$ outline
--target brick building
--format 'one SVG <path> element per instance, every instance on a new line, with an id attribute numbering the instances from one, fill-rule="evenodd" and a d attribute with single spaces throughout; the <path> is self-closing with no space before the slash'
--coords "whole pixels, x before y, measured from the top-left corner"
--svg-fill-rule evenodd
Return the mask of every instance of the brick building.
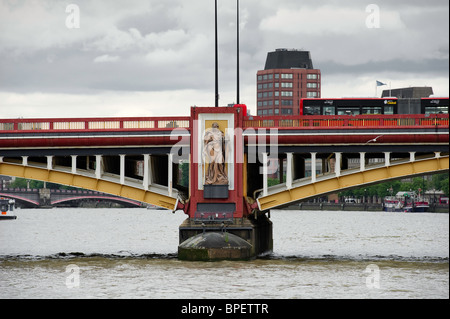
<path id="1" fill-rule="evenodd" d="M 280 115 L 299 115 L 299 104 L 301 98 L 321 98 L 321 73 L 319 69 L 314 69 L 311 57 L 309 51 L 305 51 L 282 49 L 278 49 L 274 52 L 268 52 L 265 69 L 257 72 L 257 115 L 263 116 Z"/>

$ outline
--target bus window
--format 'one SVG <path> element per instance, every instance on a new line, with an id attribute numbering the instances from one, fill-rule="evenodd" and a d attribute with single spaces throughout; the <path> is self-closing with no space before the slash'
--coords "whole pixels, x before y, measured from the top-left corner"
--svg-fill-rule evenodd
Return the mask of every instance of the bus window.
<path id="1" fill-rule="evenodd" d="M 345 107 L 341 107 L 343 108 L 338 108 L 338 115 L 359 115 L 360 113 L 360 112 L 359 108 Z"/>
<path id="2" fill-rule="evenodd" d="M 320 108 L 320 106 L 306 106 L 304 109 L 304 115 L 321 115 Z"/>
<path id="3" fill-rule="evenodd" d="M 394 107 L 392 106 L 385 106 L 384 109 L 384 114 L 391 115 L 395 114 L 394 113 Z"/>
<path id="4" fill-rule="evenodd" d="M 425 107 L 425 114 L 448 114 L 448 106 L 436 106 L 428 107 L 429 106 Z"/>
<path id="5" fill-rule="evenodd" d="M 362 114 L 382 114 L 382 110 L 381 107 L 363 107 L 362 110 Z"/>
<path id="6" fill-rule="evenodd" d="M 335 107 L 328 106 L 330 107 L 324 107 L 323 110 L 323 115 L 335 115 Z"/>

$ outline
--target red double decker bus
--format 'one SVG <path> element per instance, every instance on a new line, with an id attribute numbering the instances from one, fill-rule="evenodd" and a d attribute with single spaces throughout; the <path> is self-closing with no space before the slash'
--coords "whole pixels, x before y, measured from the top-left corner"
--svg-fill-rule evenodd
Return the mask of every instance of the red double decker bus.
<path id="1" fill-rule="evenodd" d="M 301 99 L 299 114 L 304 115 L 378 115 L 382 114 L 386 115 L 399 114 L 448 114 L 449 104 L 449 98 L 432 98 L 410 99 L 400 99 L 392 98 L 346 98 L 326 99 L 322 98 L 318 99 Z"/>

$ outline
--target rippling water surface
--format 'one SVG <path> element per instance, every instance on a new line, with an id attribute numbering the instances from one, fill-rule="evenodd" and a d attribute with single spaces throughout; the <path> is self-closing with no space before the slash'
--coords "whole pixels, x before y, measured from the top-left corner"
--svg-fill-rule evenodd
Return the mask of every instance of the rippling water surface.
<path id="1" fill-rule="evenodd" d="M 449 214 L 412 214 L 377 212 L 274 211 L 270 215 L 274 225 L 274 252 L 251 261 L 195 262 L 179 261 L 176 257 L 178 242 L 178 227 L 185 218 L 184 214 L 142 209 L 52 209 L 48 210 L 16 210 L 17 220 L 0 222 L 0 298 L 173 298 L 177 299 L 204 298 L 232 299 L 241 298 L 449 298 Z"/>

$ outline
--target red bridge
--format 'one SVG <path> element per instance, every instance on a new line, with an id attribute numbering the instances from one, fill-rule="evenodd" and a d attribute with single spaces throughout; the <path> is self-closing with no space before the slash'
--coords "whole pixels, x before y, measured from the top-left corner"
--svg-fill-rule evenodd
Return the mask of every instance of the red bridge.
<path id="1" fill-rule="evenodd" d="M 180 242 L 208 228 L 212 230 L 223 227 L 252 242 L 254 253 L 271 249 L 271 225 L 264 213 L 274 208 L 337 191 L 400 178 L 449 171 L 449 114 L 413 115 L 302 116 L 287 116 L 267 117 L 245 116 L 244 107 L 215 108 L 192 107 L 190 117 L 140 118 L 15 119 L 0 119 L 0 174 L 63 184 L 97 191 L 151 204 L 172 210 L 182 209 L 189 217 L 180 228 Z M 205 175 L 210 164 L 205 161 L 204 134 L 216 122 L 226 141 L 225 163 L 223 167 L 229 180 L 226 186 L 205 184 Z M 279 183 L 273 187 L 268 186 L 268 177 L 276 177 Z M 251 236 L 265 239 L 251 241 Z"/>

